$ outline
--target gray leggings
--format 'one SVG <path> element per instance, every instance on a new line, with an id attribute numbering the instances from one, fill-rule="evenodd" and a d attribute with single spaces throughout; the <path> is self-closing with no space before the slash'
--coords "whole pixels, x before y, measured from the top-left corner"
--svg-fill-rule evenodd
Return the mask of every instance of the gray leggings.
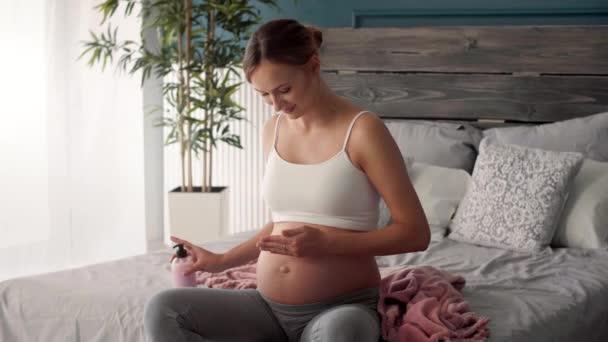
<path id="1" fill-rule="evenodd" d="M 299 305 L 282 304 L 270 300 L 257 290 L 250 289 L 244 290 L 198 288 L 184 288 L 164 290 L 156 294 L 146 303 L 144 317 L 145 334 L 151 342 L 179 341 L 276 342 L 344 342 L 348 341 L 375 342 L 380 341 L 380 319 L 376 309 L 379 296 L 379 288 L 373 287 L 345 294 L 323 302 Z"/>

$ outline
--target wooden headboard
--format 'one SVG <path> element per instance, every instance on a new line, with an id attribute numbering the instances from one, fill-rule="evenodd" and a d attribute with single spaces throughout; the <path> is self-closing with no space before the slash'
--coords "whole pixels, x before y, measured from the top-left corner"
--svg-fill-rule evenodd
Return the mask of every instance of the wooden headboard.
<path id="1" fill-rule="evenodd" d="M 588 26 L 484 26 L 381 28 L 329 28 L 323 30 L 324 40 L 320 53 L 324 80 L 338 93 L 385 118 L 473 121 L 496 123 L 509 122 L 542 123 L 589 115 L 608 110 L 608 25 Z"/>

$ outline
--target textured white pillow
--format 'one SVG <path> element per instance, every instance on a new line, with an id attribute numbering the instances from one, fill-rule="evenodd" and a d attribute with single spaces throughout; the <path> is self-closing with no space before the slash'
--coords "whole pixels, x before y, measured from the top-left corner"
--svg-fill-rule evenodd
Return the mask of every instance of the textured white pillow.
<path id="1" fill-rule="evenodd" d="M 446 168 L 428 164 L 413 162 L 409 159 L 408 164 L 408 174 L 423 208 L 427 220 L 433 231 L 432 232 L 434 236 L 443 238 L 447 227 L 460 202 L 464 196 L 467 186 L 470 181 L 471 177 L 467 172 L 461 169 Z M 380 203 L 379 228 L 391 223 L 390 211 L 382 199 Z"/>
<path id="2" fill-rule="evenodd" d="M 597 162 L 589 159 L 585 159 L 580 170 L 571 184 L 570 193 L 561 216 L 556 233 L 551 244 L 556 247 L 599 248 L 608 249 L 608 163 Z"/>
<path id="3" fill-rule="evenodd" d="M 482 245 L 522 251 L 538 251 L 548 246 L 553 237 L 558 220 L 568 193 L 568 187 L 579 169 L 583 158 L 581 153 L 573 152 L 555 152 L 512 145 L 490 144 L 486 137 L 480 144 L 480 152 L 475 165 L 471 183 L 450 225 L 452 231 L 448 238 L 459 241 Z"/>

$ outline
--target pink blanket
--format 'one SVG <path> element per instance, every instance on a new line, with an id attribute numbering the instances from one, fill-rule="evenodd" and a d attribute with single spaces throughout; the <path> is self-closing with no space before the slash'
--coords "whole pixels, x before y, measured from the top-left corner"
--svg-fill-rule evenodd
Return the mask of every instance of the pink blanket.
<path id="1" fill-rule="evenodd" d="M 404 267 L 387 276 L 382 278 L 381 283 L 378 310 L 382 318 L 382 335 L 385 340 L 398 342 L 435 341 L 485 341 L 489 334 L 489 330 L 485 327 L 490 320 L 486 317 L 480 317 L 471 312 L 467 303 L 459 291 L 464 287 L 465 281 L 463 277 L 447 273 L 430 266 Z"/>
<path id="2" fill-rule="evenodd" d="M 226 270 L 222 272 L 216 273 L 203 272 L 199 271 L 195 272 L 196 282 L 200 285 L 204 285 L 210 288 L 239 289 L 257 288 L 256 277 L 256 273 L 257 259 L 246 264 Z"/>
<path id="3" fill-rule="evenodd" d="M 447 273 L 430 266 L 399 267 L 387 275 L 390 270 L 384 269 L 380 287 L 380 299 L 378 305 L 378 311 L 382 318 L 381 326 L 383 339 L 390 342 L 447 341 L 485 341 L 490 332 L 486 326 L 489 321 L 488 317 L 480 317 L 471 312 L 467 303 L 459 291 L 464 287 L 465 281 L 463 277 Z M 197 283 L 211 288 L 231 288 L 235 289 L 256 288 L 256 260 L 245 265 L 229 269 L 219 273 L 196 272 Z"/>

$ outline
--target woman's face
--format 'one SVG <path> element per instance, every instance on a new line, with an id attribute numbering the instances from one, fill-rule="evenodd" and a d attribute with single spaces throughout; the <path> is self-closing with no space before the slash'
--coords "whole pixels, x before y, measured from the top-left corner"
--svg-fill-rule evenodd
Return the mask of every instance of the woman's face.
<path id="1" fill-rule="evenodd" d="M 295 66 L 284 64 L 273 63 L 263 60 L 255 69 L 251 75 L 251 83 L 263 98 L 267 104 L 271 105 L 276 112 L 282 112 L 293 118 L 297 118 L 307 111 L 314 102 L 315 95 L 318 91 L 311 85 L 314 85 L 315 73 L 309 63 L 303 66 Z"/>

